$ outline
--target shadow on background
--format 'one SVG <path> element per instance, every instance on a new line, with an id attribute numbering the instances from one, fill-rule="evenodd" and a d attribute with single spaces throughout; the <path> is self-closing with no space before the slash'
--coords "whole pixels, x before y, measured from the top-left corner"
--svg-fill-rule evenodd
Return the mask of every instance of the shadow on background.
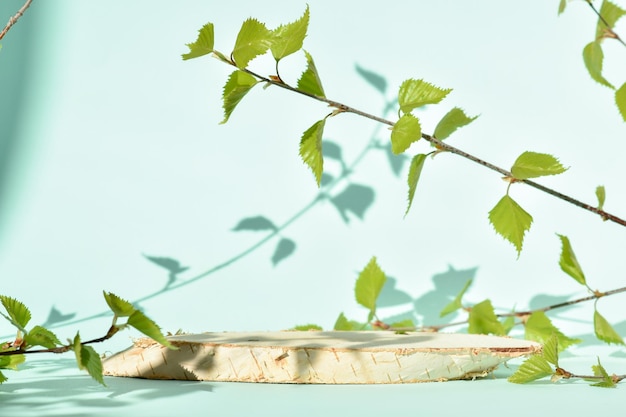
<path id="1" fill-rule="evenodd" d="M 21 19 L 14 25 L 1 42 L 3 47 L 0 51 L 0 240 L 3 235 L 3 226 L 6 219 L 9 205 L 7 195 L 11 177 L 11 162 L 18 148 L 18 131 L 22 118 L 28 113 L 24 107 L 25 103 L 25 93 L 28 87 L 31 70 L 31 55 L 34 37 L 34 29 L 36 25 L 36 15 L 28 9 Z M 24 3 L 22 0 L 3 0 L 0 4 L 0 24 L 3 29 L 10 16 L 14 15 Z"/>

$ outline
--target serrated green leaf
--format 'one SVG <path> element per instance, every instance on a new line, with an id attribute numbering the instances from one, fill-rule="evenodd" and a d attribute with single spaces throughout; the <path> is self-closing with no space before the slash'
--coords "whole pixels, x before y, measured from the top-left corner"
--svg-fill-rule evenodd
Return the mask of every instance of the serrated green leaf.
<path id="1" fill-rule="evenodd" d="M 80 350 L 80 361 L 79 368 L 85 369 L 92 378 L 102 385 L 106 386 L 103 379 L 103 372 L 101 360 L 99 355 L 92 347 L 84 344 Z"/>
<path id="2" fill-rule="evenodd" d="M 104 297 L 108 305 L 115 315 L 119 317 L 127 317 L 132 315 L 136 310 L 134 306 L 128 301 L 123 299 L 112 293 L 103 291 Z"/>
<path id="3" fill-rule="evenodd" d="M 53 348 L 61 344 L 61 343 L 55 334 L 51 331 L 41 326 L 35 326 L 25 335 L 24 339 L 28 346 L 42 346 L 49 349 Z"/>
<path id="4" fill-rule="evenodd" d="M 339 331 L 350 331 L 363 330 L 366 325 L 353 320 L 348 320 L 344 314 L 340 313 L 334 325 L 334 330 Z"/>
<path id="5" fill-rule="evenodd" d="M 558 11 L 558 13 L 559 15 L 563 13 L 565 10 L 567 4 L 567 0 L 560 0 Z"/>
<path id="6" fill-rule="evenodd" d="M 408 79 L 403 82 L 400 87 L 398 97 L 398 101 L 400 106 L 400 110 L 404 113 L 409 113 L 414 109 L 429 104 L 434 104 L 438 103 L 450 93 L 453 89 L 442 89 L 422 80 Z"/>
<path id="7" fill-rule="evenodd" d="M 559 367 L 558 359 L 560 351 L 559 352 L 558 334 L 554 333 L 547 339 L 543 342 L 542 351 L 542 355 L 548 362 L 552 364 L 556 367 Z"/>
<path id="8" fill-rule="evenodd" d="M 521 207 L 509 196 L 505 195 L 489 213 L 489 219 L 496 232 L 515 246 L 519 257 L 522 249 L 525 233 L 530 229 L 532 222 L 532 216 Z"/>
<path id="9" fill-rule="evenodd" d="M 296 52 L 302 48 L 303 42 L 306 36 L 309 20 L 309 6 L 307 5 L 305 12 L 301 18 L 289 24 L 279 26 L 278 28 L 274 30 L 274 40 L 271 45 L 271 52 L 276 61 Z"/>
<path id="10" fill-rule="evenodd" d="M 547 154 L 526 151 L 517 158 L 512 167 L 511 170 L 513 177 L 520 180 L 558 174 L 565 172 L 568 168 L 564 168 L 556 158 L 551 155 Z"/>
<path id="11" fill-rule="evenodd" d="M 468 332 L 474 334 L 491 334 L 503 336 L 506 332 L 502 324 L 498 319 L 494 311 L 494 308 L 489 298 L 480 303 L 473 306 L 469 313 L 468 324 L 469 322 Z"/>
<path id="12" fill-rule="evenodd" d="M 624 121 L 626 122 L 626 83 L 624 83 L 615 93 L 615 98 L 616 104 L 621 115 Z"/>
<path id="13" fill-rule="evenodd" d="M 380 92 L 384 94 L 387 88 L 387 82 L 385 78 L 378 74 L 372 71 L 366 69 L 356 64 L 355 66 L 356 72 L 372 86 Z"/>
<path id="14" fill-rule="evenodd" d="M 128 318 L 127 324 L 133 327 L 145 335 L 151 338 L 157 342 L 171 349 L 178 349 L 170 343 L 165 337 L 156 323 L 146 316 L 141 312 L 142 311 L 137 310 Z"/>
<path id="15" fill-rule="evenodd" d="M 186 44 L 191 51 L 187 53 L 182 55 L 182 59 L 185 60 L 196 58 L 213 52 L 214 44 L 214 25 L 211 23 L 206 23 L 199 31 L 198 37 L 196 41 L 192 43 Z"/>
<path id="16" fill-rule="evenodd" d="M 463 308 L 462 302 L 462 298 L 472 283 L 473 279 L 469 279 L 461 290 L 457 295 L 454 300 L 444 307 L 444 308 L 440 313 L 440 317 L 443 317 L 462 308 Z"/>
<path id="17" fill-rule="evenodd" d="M 436 127 L 434 133 L 434 137 L 440 140 L 444 140 L 459 128 L 469 124 L 479 116 L 469 117 L 467 116 L 462 109 L 455 107 L 448 112 L 439 122 Z"/>
<path id="18" fill-rule="evenodd" d="M 613 29 L 616 23 L 626 12 L 625 10 L 608 0 L 604 0 L 601 6 L 599 13 L 608 24 L 609 28 Z M 600 39 L 606 36 L 605 31 L 606 26 L 602 19 L 598 19 L 597 27 L 596 32 L 596 39 Z"/>
<path id="19" fill-rule="evenodd" d="M 560 268 L 566 273 L 582 285 L 587 286 L 585 275 L 578 261 L 573 250 L 568 237 L 557 234 L 560 239 L 562 244 L 562 248 L 559 263 Z"/>
<path id="20" fill-rule="evenodd" d="M 306 324 L 304 325 L 299 325 L 295 326 L 292 330 L 299 331 L 321 331 L 324 329 L 320 326 L 315 324 Z"/>
<path id="21" fill-rule="evenodd" d="M 322 138 L 325 125 L 325 118 L 315 123 L 308 129 L 303 134 L 301 139 L 299 153 L 304 163 L 310 168 L 314 175 L 318 186 L 320 186 L 323 169 Z"/>
<path id="22" fill-rule="evenodd" d="M 609 344 L 615 343 L 616 344 L 626 345 L 622 337 L 617 333 L 613 327 L 596 309 L 594 312 L 594 328 L 595 334 L 598 339 L 603 341 Z"/>
<path id="23" fill-rule="evenodd" d="M 357 302 L 361 305 L 370 310 L 371 315 L 375 314 L 376 308 L 376 301 L 386 280 L 386 276 L 377 263 L 376 257 L 372 257 L 370 261 L 360 273 L 355 285 L 355 297 Z"/>
<path id="24" fill-rule="evenodd" d="M 405 212 L 405 216 L 407 215 L 411 207 L 414 197 L 416 189 L 427 155 L 423 154 L 416 154 L 412 159 L 410 166 L 409 173 L 407 178 L 408 188 L 408 203 L 407 208 Z"/>
<path id="25" fill-rule="evenodd" d="M 271 46 L 274 40 L 274 33 L 268 29 L 264 24 L 253 18 L 248 18 L 243 24 L 238 34 L 232 54 L 232 56 L 238 68 L 245 69 L 250 61 L 254 58 L 265 53 Z"/>
<path id="26" fill-rule="evenodd" d="M 526 383 L 549 376 L 553 374 L 553 370 L 552 368 L 546 359 L 539 355 L 534 355 L 524 361 L 517 371 L 508 378 L 508 381 L 514 383 L 522 384 Z"/>
<path id="27" fill-rule="evenodd" d="M 592 79 L 601 84 L 612 89 L 616 88 L 602 76 L 603 62 L 604 56 L 601 45 L 599 41 L 594 41 L 587 44 L 583 50 L 583 57 L 585 65 Z"/>
<path id="28" fill-rule="evenodd" d="M 31 318 L 31 314 L 28 308 L 24 304 L 17 300 L 11 297 L 0 295 L 0 300 L 6 311 L 8 315 L 8 319 L 12 322 L 12 324 L 21 329 L 24 329 L 30 320 Z"/>
<path id="29" fill-rule="evenodd" d="M 243 98 L 258 82 L 254 76 L 239 70 L 237 70 L 231 73 L 223 89 L 223 100 L 224 118 L 219 124 L 223 124 L 227 122 L 235 108 Z"/>
<path id="30" fill-rule="evenodd" d="M 603 210 L 604 205 L 606 197 L 606 193 L 605 188 L 604 186 L 598 186 L 595 191 L 598 202 L 598 207 L 596 207 L 600 210 Z"/>
<path id="31" fill-rule="evenodd" d="M 591 386 L 607 388 L 616 388 L 616 383 L 611 377 L 602 365 L 598 356 L 597 361 L 598 361 L 597 365 L 592 365 L 592 370 L 595 376 L 602 377 L 602 381 L 597 383 L 591 384 Z"/>
<path id="32" fill-rule="evenodd" d="M 297 83 L 297 87 L 298 89 L 315 96 L 324 97 L 325 99 L 325 95 L 320 78 L 313 59 L 311 55 L 306 51 L 304 51 L 307 63 L 307 68 L 302 74 L 300 78 Z"/>
<path id="33" fill-rule="evenodd" d="M 557 344 L 559 352 L 565 350 L 570 346 L 581 342 L 581 339 L 576 339 L 565 336 L 551 321 L 543 311 L 535 311 L 530 315 L 525 324 L 525 339 L 536 341 L 543 344 L 548 342 L 554 335 L 557 339 Z"/>
<path id="34" fill-rule="evenodd" d="M 394 154 L 401 154 L 409 148 L 411 144 L 418 141 L 421 137 L 421 127 L 418 118 L 410 114 L 404 114 L 394 125 L 392 129 L 391 136 L 392 150 Z"/>
<path id="35" fill-rule="evenodd" d="M 24 354 L 16 354 L 13 355 L 0 356 L 0 369 L 6 369 L 17 370 L 18 365 L 25 362 L 26 358 Z"/>

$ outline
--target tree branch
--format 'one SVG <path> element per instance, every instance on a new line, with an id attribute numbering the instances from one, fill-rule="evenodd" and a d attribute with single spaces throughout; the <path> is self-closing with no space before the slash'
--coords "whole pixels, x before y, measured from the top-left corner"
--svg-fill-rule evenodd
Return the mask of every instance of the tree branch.
<path id="1" fill-rule="evenodd" d="M 19 19 L 24 14 L 25 10 L 29 7 L 32 2 L 32 0 L 26 0 L 25 4 L 22 6 L 14 16 L 10 17 L 8 22 L 5 27 L 0 33 L 0 41 L 6 34 L 11 28 Z"/>

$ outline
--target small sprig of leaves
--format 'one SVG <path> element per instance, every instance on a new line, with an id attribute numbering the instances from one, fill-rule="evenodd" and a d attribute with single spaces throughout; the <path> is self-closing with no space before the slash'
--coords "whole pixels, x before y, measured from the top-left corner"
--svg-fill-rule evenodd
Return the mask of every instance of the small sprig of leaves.
<path id="1" fill-rule="evenodd" d="M 102 365 L 100 357 L 91 344 L 102 342 L 114 336 L 117 332 L 130 326 L 165 346 L 171 349 L 177 349 L 165 337 L 156 323 L 127 301 L 110 292 L 103 292 L 106 302 L 113 313 L 112 324 L 104 336 L 94 339 L 83 341 L 79 332 L 65 344 L 61 343 L 58 337 L 50 330 L 42 326 L 37 325 L 29 329 L 27 327 L 31 319 L 30 310 L 21 302 L 15 299 L 4 295 L 0 295 L 0 301 L 5 311 L 0 313 L 8 321 L 18 330 L 14 341 L 5 342 L 0 345 L 0 369 L 6 369 L 17 370 L 19 364 L 24 362 L 27 354 L 40 353 L 57 353 L 74 352 L 79 369 L 86 370 L 91 377 L 101 384 L 105 385 L 102 372 Z M 0 383 L 6 382 L 7 377 L 0 371 Z M 118 323 L 118 319 L 122 317 L 128 317 L 125 323 Z M 32 349 L 38 346 L 42 349 Z"/>

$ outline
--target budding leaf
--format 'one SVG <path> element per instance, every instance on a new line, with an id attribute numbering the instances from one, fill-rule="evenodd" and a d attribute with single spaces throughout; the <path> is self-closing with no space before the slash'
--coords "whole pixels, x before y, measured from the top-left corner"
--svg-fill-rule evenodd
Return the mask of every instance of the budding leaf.
<path id="1" fill-rule="evenodd" d="M 523 153 L 517 158 L 512 167 L 511 170 L 513 177 L 520 180 L 550 175 L 556 175 L 568 170 L 562 166 L 556 158 L 548 154 L 532 152 L 527 151 Z"/>
<path id="2" fill-rule="evenodd" d="M 307 63 L 307 69 L 303 73 L 297 83 L 297 87 L 298 89 L 310 94 L 321 97 L 325 97 L 325 94 L 315 64 L 311 55 L 306 51 L 304 51 Z"/>
<path id="3" fill-rule="evenodd" d="M 411 207 L 415 193 L 416 189 L 426 158 L 426 154 L 418 154 L 413 157 L 411 162 L 408 176 L 407 180 L 408 186 L 408 205 L 405 214 L 406 217 Z"/>
<path id="4" fill-rule="evenodd" d="M 272 45 L 274 38 L 274 33 L 266 28 L 264 24 L 255 19 L 250 18 L 243 23 L 236 40 L 235 46 L 232 53 L 233 58 L 238 68 L 245 69 L 250 61 L 257 56 L 265 53 Z"/>
<path id="5" fill-rule="evenodd" d="M 625 83 L 616 91 L 615 96 L 615 98 L 616 104 L 621 115 L 624 121 L 626 122 L 626 83 Z"/>
<path id="6" fill-rule="evenodd" d="M 467 290 L 470 286 L 472 282 L 472 279 L 469 279 L 466 283 L 462 289 L 457 295 L 454 300 L 444 307 L 444 308 L 440 313 L 440 317 L 443 317 L 462 308 L 463 308 L 462 302 L 462 298 Z"/>
<path id="7" fill-rule="evenodd" d="M 612 89 L 616 88 L 606 80 L 602 75 L 603 62 L 604 56 L 601 45 L 599 41 L 595 41 L 586 45 L 583 51 L 583 57 L 585 65 L 592 79 L 601 84 Z"/>
<path id="8" fill-rule="evenodd" d="M 374 315 L 376 311 L 376 301 L 383 287 L 386 280 L 386 276 L 377 263 L 376 257 L 372 257 L 368 264 L 366 266 L 360 273 L 355 286 L 355 293 L 356 301 L 361 305 L 370 310 L 370 317 Z"/>
<path id="9" fill-rule="evenodd" d="M 598 201 L 598 207 L 596 207 L 600 210 L 603 210 L 604 202 L 605 204 L 606 194 L 605 187 L 603 186 L 598 186 L 595 191 Z"/>
<path id="10" fill-rule="evenodd" d="M 625 345 L 623 338 L 619 335 L 607 320 L 596 310 L 594 310 L 594 330 L 597 338 L 609 344 L 613 343 L 618 344 Z"/>
<path id="11" fill-rule="evenodd" d="M 302 48 L 303 42 L 306 35 L 309 21 L 309 7 L 307 6 L 304 15 L 299 19 L 291 23 L 280 26 L 274 30 L 274 40 L 271 45 L 271 51 L 276 61 L 296 52 Z"/>
<path id="12" fill-rule="evenodd" d="M 417 141 L 421 138 L 421 127 L 418 118 L 410 114 L 405 114 L 394 124 L 391 134 L 392 151 L 395 155 L 402 153 L 408 149 L 411 144 Z"/>
<path id="13" fill-rule="evenodd" d="M 469 124 L 479 116 L 469 117 L 467 116 L 462 109 L 455 107 L 446 114 L 440 121 L 436 127 L 434 133 L 434 137 L 440 140 L 444 140 L 459 128 Z"/>
<path id="14" fill-rule="evenodd" d="M 599 13 L 606 22 L 609 28 L 613 29 L 616 23 L 626 12 L 626 11 L 610 1 L 604 0 L 602 3 Z M 600 39 L 606 36 L 605 30 L 607 25 L 601 20 L 603 19 L 598 19 L 597 27 L 596 32 L 596 39 Z"/>
<path id="15" fill-rule="evenodd" d="M 214 25 L 211 23 L 207 23 L 198 31 L 199 33 L 197 40 L 193 43 L 186 44 L 190 50 L 190 52 L 182 55 L 183 60 L 193 59 L 213 52 L 214 46 Z"/>
<path id="16" fill-rule="evenodd" d="M 408 79 L 403 82 L 400 87 L 398 97 L 398 101 L 400 106 L 400 110 L 404 113 L 409 113 L 414 109 L 429 104 L 434 104 L 438 103 L 450 93 L 453 89 L 441 89 L 425 81 L 421 80 Z"/>
<path id="17" fill-rule="evenodd" d="M 134 306 L 129 302 L 123 299 L 112 293 L 103 292 L 106 301 L 113 313 L 119 317 L 127 317 L 132 315 L 136 310 Z"/>
<path id="18" fill-rule="evenodd" d="M 315 177 L 318 187 L 320 186 L 323 169 L 322 140 L 322 137 L 325 124 L 325 118 L 315 123 L 303 133 L 301 140 L 299 153 L 304 163 L 309 166 Z"/>
<path id="19" fill-rule="evenodd" d="M 581 339 L 570 338 L 560 332 L 543 311 L 535 311 L 530 315 L 525 324 L 525 338 L 529 340 L 533 340 L 543 344 L 548 342 L 553 336 L 557 338 L 556 346 L 558 346 L 559 352 L 565 350 L 570 346 L 581 342 Z"/>
<path id="20" fill-rule="evenodd" d="M 28 346 L 42 346 L 49 349 L 53 348 L 61 344 L 61 343 L 55 334 L 49 330 L 41 326 L 35 326 L 25 335 L 24 339 Z"/>
<path id="21" fill-rule="evenodd" d="M 495 314 L 493 305 L 489 299 L 487 299 L 480 303 L 473 306 L 470 311 L 468 321 L 469 323 L 468 332 L 474 334 L 491 334 L 503 336 L 506 332 L 501 322 L 500 322 Z"/>
<path id="22" fill-rule="evenodd" d="M 8 296 L 0 295 L 0 301 L 4 307 L 9 317 L 5 316 L 12 324 L 21 329 L 25 328 L 31 318 L 31 314 L 28 308 L 24 304 L 17 300 Z"/>
<path id="23" fill-rule="evenodd" d="M 226 123 L 237 105 L 250 90 L 259 82 L 251 75 L 239 70 L 237 70 L 231 73 L 223 89 L 223 97 L 224 119 L 219 123 L 222 124 Z"/>
<path id="24" fill-rule="evenodd" d="M 489 219 L 496 232 L 515 246 L 519 256 L 522 250 L 524 235 L 530 228 L 533 218 L 509 196 L 505 195 L 489 213 Z"/>
<path id="25" fill-rule="evenodd" d="M 562 270 L 573 278 L 582 285 L 587 286 L 586 280 L 585 276 L 572 248 L 568 237 L 561 235 L 556 235 L 560 238 L 562 245 L 562 249 L 559 264 Z"/>
<path id="26" fill-rule="evenodd" d="M 514 383 L 523 384 L 552 375 L 553 371 L 548 361 L 543 357 L 539 355 L 534 355 L 524 361 L 517 371 L 508 378 L 508 381 Z"/>
<path id="27" fill-rule="evenodd" d="M 616 383 L 611 377 L 602 365 L 599 358 L 597 358 L 598 364 L 592 366 L 592 371 L 594 372 L 594 376 L 602 377 L 602 381 L 597 383 L 591 384 L 591 386 L 607 388 L 616 388 Z"/>
<path id="28" fill-rule="evenodd" d="M 142 311 L 137 310 L 128 318 L 127 324 L 133 327 L 142 333 L 149 337 L 153 339 L 157 342 L 171 349 L 178 349 L 170 343 L 165 337 L 156 323 L 146 316 L 141 312 Z"/>

